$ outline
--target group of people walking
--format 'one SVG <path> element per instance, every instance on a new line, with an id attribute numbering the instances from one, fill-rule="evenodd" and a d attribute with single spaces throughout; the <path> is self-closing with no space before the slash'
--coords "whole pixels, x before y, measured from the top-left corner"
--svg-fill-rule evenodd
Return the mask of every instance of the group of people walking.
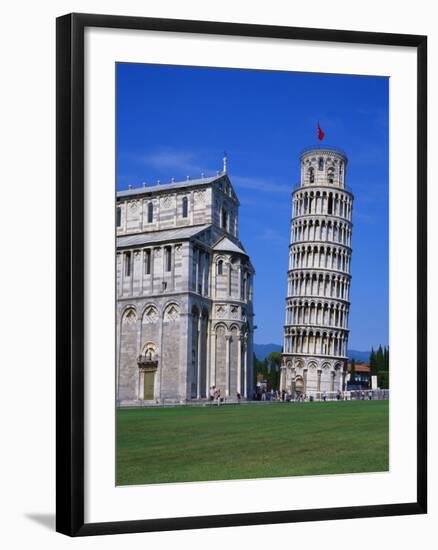
<path id="1" fill-rule="evenodd" d="M 325 402 L 328 400 L 339 400 L 363 399 L 373 400 L 373 391 L 344 392 L 338 391 L 334 394 L 333 392 L 328 393 L 324 391 L 316 396 L 312 395 L 308 396 L 304 393 L 296 391 L 294 397 L 288 390 L 276 390 L 272 389 L 269 391 L 265 388 L 257 387 L 253 394 L 253 401 L 298 402 L 314 401 L 316 400 Z M 225 402 L 225 398 L 221 394 L 221 390 L 214 385 L 209 388 L 209 401 L 214 404 L 220 405 Z M 240 403 L 241 397 L 240 393 L 236 393 L 237 403 Z"/>

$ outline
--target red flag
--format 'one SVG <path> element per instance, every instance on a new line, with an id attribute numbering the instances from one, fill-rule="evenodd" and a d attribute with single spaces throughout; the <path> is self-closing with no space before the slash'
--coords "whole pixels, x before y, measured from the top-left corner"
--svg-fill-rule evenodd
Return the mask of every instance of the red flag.
<path id="1" fill-rule="evenodd" d="M 324 131 L 322 130 L 320 126 L 319 121 L 318 122 L 317 128 L 318 134 L 318 138 L 321 142 L 324 139 L 325 135 Z"/>

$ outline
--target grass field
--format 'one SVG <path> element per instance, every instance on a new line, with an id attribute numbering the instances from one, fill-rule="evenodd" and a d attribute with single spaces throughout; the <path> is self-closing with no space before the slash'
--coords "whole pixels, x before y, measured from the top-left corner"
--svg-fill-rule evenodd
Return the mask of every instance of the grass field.
<path id="1" fill-rule="evenodd" d="M 122 409 L 117 412 L 117 485 L 123 485 L 269 477 L 383 471 L 388 470 L 388 401 L 339 401 L 341 402 L 314 403 L 229 405 L 220 407 L 197 407 Z"/>

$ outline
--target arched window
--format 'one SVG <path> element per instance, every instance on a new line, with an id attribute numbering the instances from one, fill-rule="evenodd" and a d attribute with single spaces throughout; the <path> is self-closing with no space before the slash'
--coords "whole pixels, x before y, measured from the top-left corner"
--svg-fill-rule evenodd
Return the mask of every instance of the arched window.
<path id="1" fill-rule="evenodd" d="M 227 229 L 228 223 L 228 214 L 225 208 L 222 208 L 221 213 L 221 227 L 225 229 Z"/>
<path id="2" fill-rule="evenodd" d="M 320 157 L 318 161 L 318 168 L 321 172 L 323 170 L 324 166 L 324 161 L 323 157 Z"/>
<path id="3" fill-rule="evenodd" d="M 219 260 L 217 264 L 217 273 L 218 275 L 222 275 L 223 273 L 223 260 Z"/>
<path id="4" fill-rule="evenodd" d="M 153 221 L 153 203 L 151 202 L 149 202 L 147 212 L 147 221 L 148 223 L 152 223 Z"/>
<path id="5" fill-rule="evenodd" d="M 147 250 L 145 250 L 145 254 L 144 258 L 145 262 L 145 274 L 150 274 L 151 272 L 151 250 L 149 249 Z"/>
<path id="6" fill-rule="evenodd" d="M 312 167 L 310 167 L 308 172 L 309 174 L 309 181 L 310 183 L 314 183 L 314 168 Z"/>
<path id="7" fill-rule="evenodd" d="M 332 214 L 333 210 L 333 198 L 332 193 L 329 194 L 328 203 L 328 214 Z"/>
<path id="8" fill-rule="evenodd" d="M 116 210 L 116 226 L 119 227 L 121 226 L 121 208 L 119 205 Z"/>
<path id="9" fill-rule="evenodd" d="M 182 214 L 183 218 L 187 218 L 188 216 L 188 198 L 186 197 L 184 197 L 182 201 Z"/>
<path id="10" fill-rule="evenodd" d="M 328 170 L 327 174 L 328 176 L 328 182 L 331 184 L 335 183 L 334 182 L 334 168 L 330 167 Z"/>
<path id="11" fill-rule="evenodd" d="M 242 290 L 242 294 L 241 299 L 245 300 L 247 297 L 247 275 L 248 274 L 244 273 L 243 278 Z"/>
<path id="12" fill-rule="evenodd" d="M 130 277 L 131 273 L 131 252 L 126 252 L 125 255 L 125 275 L 126 277 Z"/>
<path id="13" fill-rule="evenodd" d="M 171 258 L 171 248 L 170 246 L 166 246 L 165 249 L 165 267 L 167 272 L 171 271 L 171 263 L 172 265 Z"/>

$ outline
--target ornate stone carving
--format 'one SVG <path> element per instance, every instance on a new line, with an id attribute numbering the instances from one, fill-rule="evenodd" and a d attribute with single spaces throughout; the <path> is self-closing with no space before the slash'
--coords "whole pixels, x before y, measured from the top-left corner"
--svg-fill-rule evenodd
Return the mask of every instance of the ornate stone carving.
<path id="1" fill-rule="evenodd" d="M 238 318 L 239 314 L 238 306 L 231 305 L 230 308 L 230 312 L 231 318 L 236 319 Z"/>
<path id="2" fill-rule="evenodd" d="M 154 323 L 158 322 L 158 313 L 155 307 L 151 306 L 149 306 L 145 311 L 143 318 L 143 322 L 147 324 Z"/>
<path id="3" fill-rule="evenodd" d="M 227 306 L 223 305 L 220 305 L 216 306 L 216 317 L 220 319 L 225 318 L 227 315 Z"/>
<path id="4" fill-rule="evenodd" d="M 169 322 L 173 322 L 178 321 L 180 317 L 180 313 L 179 309 L 176 305 L 172 304 L 172 305 L 168 306 L 164 314 L 164 321 Z"/>
<path id="5" fill-rule="evenodd" d="M 134 310 L 132 309 L 128 309 L 123 316 L 123 322 L 128 324 L 135 323 L 137 319 L 137 316 Z"/>

